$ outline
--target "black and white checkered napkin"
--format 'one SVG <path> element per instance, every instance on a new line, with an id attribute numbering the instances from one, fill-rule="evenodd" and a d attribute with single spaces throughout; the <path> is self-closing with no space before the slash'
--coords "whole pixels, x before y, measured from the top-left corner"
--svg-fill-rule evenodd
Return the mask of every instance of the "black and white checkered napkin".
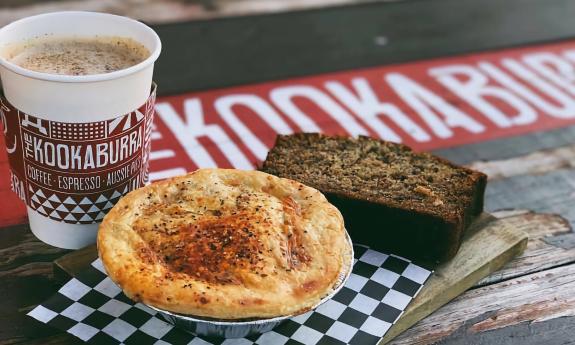
<path id="1" fill-rule="evenodd" d="M 95 344 L 189 344 L 193 345 L 210 344 L 242 345 L 247 344 L 344 344 L 375 345 L 399 317 L 410 302 L 417 294 L 432 272 L 398 256 L 384 254 L 362 246 L 354 246 L 356 259 L 351 276 L 341 291 L 315 310 L 288 320 L 266 334 L 238 339 L 215 339 L 195 336 L 172 326 L 153 310 L 139 303 L 132 302 L 106 275 L 100 260 L 94 261 L 90 267 L 69 281 L 51 298 L 31 311 L 28 315 L 42 322 L 65 331 L 85 341 Z"/>

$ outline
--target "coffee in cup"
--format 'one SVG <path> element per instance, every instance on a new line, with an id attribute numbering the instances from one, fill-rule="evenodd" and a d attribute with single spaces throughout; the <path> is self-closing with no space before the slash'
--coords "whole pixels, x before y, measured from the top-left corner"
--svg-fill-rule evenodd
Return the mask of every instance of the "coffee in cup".
<path id="1" fill-rule="evenodd" d="M 26 203 L 31 230 L 40 240 L 58 247 L 74 249 L 94 243 L 99 223 L 104 216 L 123 195 L 144 185 L 148 178 L 148 167 L 155 89 L 152 84 L 153 65 L 161 50 L 160 40 L 153 30 L 140 22 L 124 17 L 100 13 L 82 12 L 58 12 L 29 17 L 0 28 L 0 77 L 2 81 L 3 93 L 0 115 L 4 128 L 5 140 L 11 172 L 11 185 L 14 192 Z"/>
<path id="2" fill-rule="evenodd" d="M 10 62 L 28 70 L 45 73 L 64 75 L 87 75 L 113 72 L 133 66 L 143 61 L 150 56 L 149 50 L 142 44 L 129 37 L 107 36 L 81 37 L 56 37 L 48 36 L 15 43 L 5 47 L 2 55 Z"/>

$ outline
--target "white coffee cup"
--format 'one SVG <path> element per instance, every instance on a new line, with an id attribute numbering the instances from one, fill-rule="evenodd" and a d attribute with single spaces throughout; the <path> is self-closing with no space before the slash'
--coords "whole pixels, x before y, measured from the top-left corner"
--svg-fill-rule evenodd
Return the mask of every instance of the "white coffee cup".
<path id="1" fill-rule="evenodd" d="M 121 16 L 89 12 L 57 12 L 28 17 L 0 28 L 0 74 L 5 98 L 11 107 L 3 107 L 2 117 L 5 124 L 6 143 L 12 169 L 13 189 L 26 201 L 31 230 L 40 240 L 58 247 L 76 249 L 95 242 L 99 221 L 121 194 L 141 186 L 147 177 L 147 162 L 153 105 L 151 93 L 153 66 L 160 53 L 161 43 L 156 33 L 143 23 Z M 8 61 L 2 54 L 3 47 L 45 35 L 60 37 L 82 37 L 107 36 L 129 37 L 145 46 L 151 53 L 147 59 L 129 68 L 103 74 L 73 76 L 42 73 L 25 69 Z M 22 162 L 18 161 L 18 154 L 23 155 Z M 100 176 L 98 184 L 94 175 Z"/>

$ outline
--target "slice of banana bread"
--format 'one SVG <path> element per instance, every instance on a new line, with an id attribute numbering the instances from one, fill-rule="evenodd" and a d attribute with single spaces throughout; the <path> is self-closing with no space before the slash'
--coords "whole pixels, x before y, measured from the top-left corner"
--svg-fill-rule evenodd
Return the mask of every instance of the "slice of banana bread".
<path id="1" fill-rule="evenodd" d="M 313 133 L 302 133 L 292 135 L 280 135 L 263 164 L 262 170 L 275 175 L 296 180 L 320 190 L 343 214 L 348 231 L 355 242 L 367 244 L 379 250 L 383 250 L 417 260 L 438 263 L 452 258 L 459 248 L 464 230 L 474 217 L 483 211 L 483 197 L 487 179 L 486 175 L 457 165 L 428 153 L 417 153 L 404 145 L 363 137 L 356 138 L 334 137 Z"/>

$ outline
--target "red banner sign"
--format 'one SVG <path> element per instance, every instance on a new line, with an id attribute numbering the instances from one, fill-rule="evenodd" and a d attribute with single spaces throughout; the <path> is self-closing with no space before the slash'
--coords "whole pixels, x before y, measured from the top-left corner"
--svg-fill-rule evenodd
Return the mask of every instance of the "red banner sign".
<path id="1" fill-rule="evenodd" d="M 428 150 L 476 142 L 575 124 L 575 41 L 560 43 L 364 69 L 160 98 L 156 104 L 155 126 L 152 135 L 151 180 L 162 179 L 202 167 L 232 167 L 252 170 L 265 157 L 277 134 L 286 134 L 300 131 L 347 135 L 367 135 L 407 144 L 419 150 Z M 0 202 L 0 225 L 25 221 L 22 209 L 15 210 L 16 197 L 8 194 L 10 188 L 6 161 L 3 157 L 0 161 L 0 189 L 4 196 Z"/>

